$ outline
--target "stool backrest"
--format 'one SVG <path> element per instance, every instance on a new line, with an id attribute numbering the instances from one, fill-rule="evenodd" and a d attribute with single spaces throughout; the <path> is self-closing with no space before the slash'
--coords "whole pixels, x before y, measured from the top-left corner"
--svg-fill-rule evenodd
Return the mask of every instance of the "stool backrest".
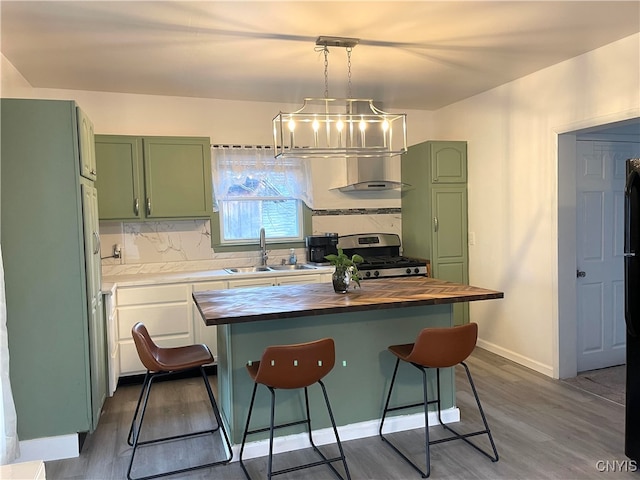
<path id="1" fill-rule="evenodd" d="M 307 387 L 319 381 L 333 369 L 335 362 L 335 348 L 334 339 L 326 338 L 316 341 L 298 344 L 267 347 L 262 355 L 255 381 L 262 384 L 275 388 L 290 389 Z"/>
<path id="2" fill-rule="evenodd" d="M 155 372 L 164 370 L 163 366 L 157 362 L 157 353 L 159 348 L 152 340 L 145 326 L 142 322 L 137 322 L 132 328 L 132 336 L 134 340 L 139 358 L 147 370 Z"/>
<path id="3" fill-rule="evenodd" d="M 425 328 L 420 332 L 412 350 L 407 359 L 409 361 L 423 366 L 435 368 L 442 368 L 451 367 L 464 361 L 472 352 L 476 345 L 478 329 L 477 324 L 473 323 L 459 326 L 439 328 Z"/>

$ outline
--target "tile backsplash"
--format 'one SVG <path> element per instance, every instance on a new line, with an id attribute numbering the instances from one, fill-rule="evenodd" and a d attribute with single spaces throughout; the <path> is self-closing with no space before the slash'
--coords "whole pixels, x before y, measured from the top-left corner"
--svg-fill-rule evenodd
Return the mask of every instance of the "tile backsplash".
<path id="1" fill-rule="evenodd" d="M 171 272 L 218 269 L 231 266 L 247 266 L 256 265 L 259 261 L 259 253 L 256 249 L 243 252 L 215 252 L 211 247 L 210 220 L 179 220 L 160 222 L 100 222 L 102 269 L 104 276 L 131 274 Z M 384 210 L 348 210 L 314 211 L 312 219 L 313 234 L 320 234 L 326 232 L 335 232 L 341 235 L 357 233 L 394 233 L 401 234 L 401 217 L 399 209 L 388 209 Z M 288 259 L 289 249 L 269 250 L 269 263 L 280 263 L 282 259 Z M 115 244 L 121 245 L 121 259 L 110 258 Z M 296 248 L 298 261 L 303 262 L 305 258 L 305 248 Z"/>

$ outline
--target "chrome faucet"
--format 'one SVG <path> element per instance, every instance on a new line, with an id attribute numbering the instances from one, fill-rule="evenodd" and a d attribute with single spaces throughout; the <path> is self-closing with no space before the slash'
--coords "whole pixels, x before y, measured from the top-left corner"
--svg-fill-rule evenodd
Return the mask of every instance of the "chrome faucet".
<path id="1" fill-rule="evenodd" d="M 266 241 L 265 232 L 264 227 L 260 228 L 259 237 L 259 244 L 261 255 L 261 263 L 262 267 L 267 265 L 268 255 L 266 248 Z"/>

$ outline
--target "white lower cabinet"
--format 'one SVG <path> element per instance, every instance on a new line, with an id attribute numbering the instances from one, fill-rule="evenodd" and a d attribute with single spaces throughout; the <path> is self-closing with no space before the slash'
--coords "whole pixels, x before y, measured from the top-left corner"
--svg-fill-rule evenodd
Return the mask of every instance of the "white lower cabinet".
<path id="1" fill-rule="evenodd" d="M 117 287 L 112 315 L 111 337 L 115 340 L 109 346 L 110 375 L 109 390 L 115 389 L 118 377 L 144 373 L 146 370 L 140 361 L 131 334 L 131 330 L 134 324 L 142 320 L 155 342 L 162 346 L 169 347 L 203 343 L 208 345 L 215 357 L 217 353 L 217 337 L 216 326 L 206 326 L 192 299 L 192 292 L 233 288 L 242 288 L 327 282 L 331 281 L 331 274 L 323 273 L 299 275 L 271 276 L 258 275 L 252 278 L 243 278 L 192 283 L 183 283 L 137 286 L 127 286 Z"/>
<path id="2" fill-rule="evenodd" d="M 194 336 L 191 312 L 191 291 L 189 284 L 171 284 L 155 286 L 135 287 L 122 287 L 117 289 L 117 313 L 118 335 L 120 354 L 120 375 L 143 374 L 146 370 L 140 361 L 131 334 L 131 330 L 134 324 L 140 321 L 144 323 L 155 342 L 161 346 L 168 347 L 188 345 L 194 343 Z"/>

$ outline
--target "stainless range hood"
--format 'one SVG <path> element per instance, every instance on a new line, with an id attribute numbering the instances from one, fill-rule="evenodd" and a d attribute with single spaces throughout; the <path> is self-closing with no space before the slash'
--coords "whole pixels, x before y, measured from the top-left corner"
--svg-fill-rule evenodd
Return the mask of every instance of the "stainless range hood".
<path id="1" fill-rule="evenodd" d="M 347 166 L 347 185 L 339 188 L 340 192 L 367 191 L 376 191 L 397 189 L 403 186 L 401 182 L 387 179 L 385 171 L 385 159 L 380 156 L 375 158 L 346 158 Z"/>
<path id="2" fill-rule="evenodd" d="M 342 192 L 354 192 L 375 191 L 392 190 L 402 187 L 402 182 L 388 179 L 390 176 L 385 167 L 385 157 L 346 157 L 347 175 L 347 185 L 337 189 Z M 373 132 L 368 132 L 368 141 L 373 140 L 373 144 L 383 145 L 383 140 L 382 133 L 377 134 Z M 356 113 L 364 113 L 358 110 L 365 108 L 359 104 L 355 104 Z M 383 109 L 382 104 L 376 104 L 377 108 Z"/>

